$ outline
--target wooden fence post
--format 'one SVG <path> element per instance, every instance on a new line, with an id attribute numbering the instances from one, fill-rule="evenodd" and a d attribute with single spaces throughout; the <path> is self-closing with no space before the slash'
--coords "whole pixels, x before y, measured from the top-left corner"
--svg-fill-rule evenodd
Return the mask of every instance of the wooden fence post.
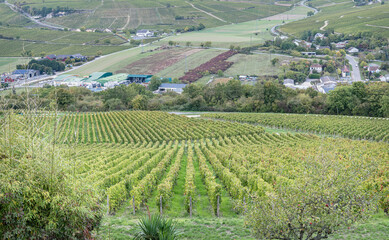
<path id="1" fill-rule="evenodd" d="M 244 209 L 244 213 L 248 212 L 247 211 L 246 204 L 245 197 L 243 197 Z"/>
<path id="2" fill-rule="evenodd" d="M 107 193 L 107 215 L 109 215 L 109 196 Z"/>
<path id="3" fill-rule="evenodd" d="M 217 217 L 219 217 L 220 213 L 220 197 L 218 194 L 217 199 Z"/>
<path id="4" fill-rule="evenodd" d="M 132 200 L 133 202 L 133 213 L 135 216 L 135 196 L 134 195 Z"/>
<path id="5" fill-rule="evenodd" d="M 192 217 L 192 199 L 191 195 L 189 199 L 190 201 L 190 217 Z"/>
<path id="6" fill-rule="evenodd" d="M 160 197 L 160 214 L 162 217 L 163 212 L 162 203 L 162 194 Z"/>

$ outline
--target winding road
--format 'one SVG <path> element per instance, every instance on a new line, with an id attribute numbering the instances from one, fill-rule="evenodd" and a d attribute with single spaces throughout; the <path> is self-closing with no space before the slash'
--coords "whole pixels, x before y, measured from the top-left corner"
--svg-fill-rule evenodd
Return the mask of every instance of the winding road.
<path id="1" fill-rule="evenodd" d="M 22 15 L 30 20 L 35 23 L 43 27 L 50 28 L 48 29 L 60 30 L 64 30 L 64 28 L 62 27 L 60 27 L 41 22 L 36 19 L 35 19 L 29 14 L 24 11 L 20 8 L 19 8 L 13 4 L 9 3 L 6 1 L 4 1 L 4 4 L 8 6 L 12 11 L 21 13 Z"/>

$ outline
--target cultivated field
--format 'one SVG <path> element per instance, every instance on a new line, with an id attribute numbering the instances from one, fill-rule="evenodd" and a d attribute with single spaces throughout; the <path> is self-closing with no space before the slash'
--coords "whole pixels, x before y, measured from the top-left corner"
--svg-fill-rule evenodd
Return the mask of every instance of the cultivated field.
<path id="1" fill-rule="evenodd" d="M 328 21 L 328 26 L 325 28 L 333 28 L 336 32 L 347 33 L 366 32 L 370 32 L 381 35 L 385 37 L 389 37 L 389 32 L 387 28 L 389 25 L 389 6 L 386 4 L 383 5 L 379 4 L 375 4 L 358 7 L 354 7 L 354 3 L 350 2 L 344 2 L 346 3 L 331 4 L 320 7 L 321 12 L 312 17 L 299 21 L 287 24 L 281 27 L 281 31 L 291 34 L 295 36 L 299 36 L 306 30 L 318 30 L 323 26 L 325 21 Z"/>
<path id="2" fill-rule="evenodd" d="M 70 71 L 71 74 L 88 75 L 94 72 L 102 72 L 100 71 L 115 72 L 124 68 L 130 63 L 151 55 L 157 52 L 146 52 L 147 51 L 156 49 L 158 47 L 148 47 L 143 47 L 145 48 L 140 47 L 128 49 L 105 56 L 103 56 L 96 60 L 90 63 L 84 65 L 74 70 Z M 142 53 L 142 48 L 144 52 L 146 53 Z"/>
<path id="3" fill-rule="evenodd" d="M 379 169 L 369 181 L 386 179 L 385 173 L 389 163 L 388 143 L 382 142 L 324 137 L 303 133 L 264 133 L 263 128 L 259 126 L 226 121 L 218 121 L 188 118 L 161 112 L 127 111 L 101 113 L 79 113 L 59 114 L 56 128 L 58 145 L 64 148 L 63 153 L 71 157 L 75 173 L 83 181 L 90 182 L 109 199 L 109 210 L 112 215 L 104 217 L 102 228 L 96 233 L 102 238 L 125 239 L 134 235 L 137 230 L 134 226 L 136 218 L 147 213 L 146 206 L 153 213 L 159 213 L 162 208 L 163 214 L 178 220 L 183 239 L 196 239 L 200 238 L 215 239 L 252 239 L 249 229 L 245 228 L 243 220 L 244 213 L 243 208 L 252 196 L 263 196 L 274 193 L 275 184 L 291 184 L 298 180 L 300 172 L 308 162 L 319 157 L 332 159 L 346 169 L 351 161 L 361 167 L 374 161 Z M 382 119 L 336 117 L 328 116 L 320 117 L 300 115 L 296 116 L 277 114 L 260 115 L 252 114 L 208 114 L 207 117 L 222 117 L 227 120 L 249 121 L 247 117 L 258 116 L 268 125 L 277 126 L 276 120 L 286 128 L 297 125 L 292 120 L 299 122 L 305 119 L 306 128 L 299 128 L 309 131 L 318 130 L 310 127 L 319 121 L 336 123 L 332 125 L 320 125 L 325 132 L 351 137 L 370 136 L 378 141 L 381 136 L 389 136 L 389 129 L 381 124 Z M 35 134 L 47 137 L 48 132 L 52 134 L 55 114 L 43 114 L 36 121 L 28 117 L 25 121 L 33 121 L 37 130 Z M 368 225 L 362 225 L 378 230 L 372 233 L 376 239 L 382 239 L 388 233 L 381 228 Z M 338 238 L 351 233 L 357 238 L 362 234 L 345 231 Z M 379 216 L 379 223 L 387 225 L 386 217 Z M 192 211 L 192 218 L 188 217 Z"/>
<path id="4" fill-rule="evenodd" d="M 274 38 L 270 32 L 271 28 L 284 22 L 289 22 L 298 19 L 304 18 L 309 9 L 302 6 L 300 6 L 275 17 L 278 20 L 270 20 L 262 19 L 256 20 L 235 24 L 231 24 L 213 28 L 206 29 L 199 32 L 192 32 L 166 38 L 162 43 L 172 40 L 173 41 L 178 42 L 182 45 L 188 42 L 198 45 L 203 42 L 210 41 L 212 42 L 212 46 L 217 47 L 223 47 L 227 48 L 232 44 L 238 46 L 248 46 L 252 44 L 263 43 L 263 42 Z"/>
<path id="5" fill-rule="evenodd" d="M 219 26 L 231 22 L 236 23 L 276 14 L 280 12 L 286 11 L 288 7 L 271 4 L 265 1 L 253 1 L 241 2 L 229 1 L 195 0 L 190 2 L 175 0 L 145 1 L 125 1 L 121 0 L 117 1 L 92 1 L 90 5 L 85 1 L 76 1 L 65 3 L 70 7 L 77 9 L 86 9 L 86 11 L 59 18 L 53 18 L 48 20 L 49 22 L 59 24 L 66 27 L 77 28 L 84 26 L 88 28 L 127 28 L 131 29 L 138 28 L 149 28 L 158 29 L 182 27 L 201 24 L 202 23 L 208 27 Z M 180 20 L 175 20 L 176 16 L 181 16 Z"/>
<path id="6" fill-rule="evenodd" d="M 28 62 L 28 59 L 26 58 L 16 58 L 0 57 L 0 73 L 9 72 L 15 71 L 13 70 L 16 69 L 16 65 L 20 64 L 24 64 Z"/>
<path id="7" fill-rule="evenodd" d="M 167 68 L 181 61 L 185 61 L 185 57 L 186 58 L 203 50 L 202 49 L 180 48 L 172 48 L 174 49 L 163 50 L 150 56 L 141 59 L 132 63 L 115 72 L 118 73 L 144 74 L 156 75 L 155 74 L 165 70 Z"/>

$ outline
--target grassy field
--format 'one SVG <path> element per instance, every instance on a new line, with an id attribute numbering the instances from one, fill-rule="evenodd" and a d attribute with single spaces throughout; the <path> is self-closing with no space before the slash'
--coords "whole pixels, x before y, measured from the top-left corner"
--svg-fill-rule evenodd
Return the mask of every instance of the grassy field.
<path id="1" fill-rule="evenodd" d="M 251 44 L 262 43 L 267 40 L 273 39 L 273 37 L 270 33 L 270 30 L 273 26 L 305 17 L 309 9 L 302 6 L 300 6 L 270 19 L 264 19 L 256 20 L 235 24 L 231 24 L 213 28 L 206 29 L 199 32 L 191 32 L 167 38 L 161 43 L 172 40 L 181 44 L 185 44 L 185 42 L 190 42 L 198 46 L 201 42 L 210 41 L 214 47 L 228 47 L 232 44 L 242 46 L 248 46 Z"/>
<path id="2" fill-rule="evenodd" d="M 389 26 L 389 5 L 374 4 L 360 7 L 354 7 L 354 3 L 349 2 L 334 4 L 322 5 L 324 2 L 315 3 L 321 5 L 320 10 L 321 10 L 317 15 L 300 21 L 289 23 L 281 27 L 281 31 L 282 31 L 295 36 L 299 36 L 306 30 L 318 30 L 323 26 L 325 21 L 329 21 L 327 28 L 333 28 L 337 32 L 345 33 L 366 32 L 370 32 L 381 35 L 385 37 L 389 37 L 389 30 L 387 29 Z"/>
<path id="3" fill-rule="evenodd" d="M 271 59 L 269 54 L 252 54 L 254 55 L 236 54 L 227 60 L 234 63 L 230 68 L 225 71 L 224 75 L 230 77 L 235 77 L 238 75 L 255 75 L 259 76 L 270 75 L 276 75 L 282 72 L 282 70 L 279 65 L 272 66 L 270 60 L 277 57 L 280 61 L 288 59 L 292 59 L 292 57 L 283 56 L 279 56 L 271 55 Z"/>
<path id="4" fill-rule="evenodd" d="M 20 64 L 24 64 L 28 62 L 28 59 L 24 58 L 14 58 L 4 57 L 0 57 L 0 74 L 6 72 L 12 72 L 16 67 L 16 65 Z"/>

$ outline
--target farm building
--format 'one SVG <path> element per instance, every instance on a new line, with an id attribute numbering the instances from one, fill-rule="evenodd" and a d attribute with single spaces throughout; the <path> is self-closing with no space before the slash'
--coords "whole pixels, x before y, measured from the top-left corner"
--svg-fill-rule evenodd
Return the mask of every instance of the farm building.
<path id="1" fill-rule="evenodd" d="M 133 75 L 129 74 L 127 77 L 127 80 L 131 83 L 146 83 L 150 81 L 153 75 Z"/>
<path id="2" fill-rule="evenodd" d="M 139 29 L 136 33 L 136 36 L 139 37 L 152 37 L 154 34 L 154 32 L 144 29 L 140 30 Z"/>
<path id="3" fill-rule="evenodd" d="M 126 84 L 128 81 L 127 82 L 127 77 L 128 75 L 124 73 L 120 73 L 122 74 L 117 74 L 110 76 L 102 78 L 101 78 L 94 81 L 98 83 L 103 87 L 108 88 L 112 88 L 118 85 L 122 84 Z M 88 82 L 91 80 L 87 79 L 86 82 Z"/>
<path id="4" fill-rule="evenodd" d="M 64 75 L 57 76 L 57 77 L 53 79 L 53 85 L 56 86 L 65 85 L 70 87 L 74 87 L 83 86 L 83 79 L 85 78 L 82 78 L 76 75 L 66 74 L 62 74 Z"/>
<path id="5" fill-rule="evenodd" d="M 156 93 L 160 94 L 171 91 L 180 94 L 184 91 L 183 90 L 187 84 L 178 84 L 166 83 L 162 83 L 158 89 L 159 90 L 154 91 L 154 93 Z"/>
<path id="6" fill-rule="evenodd" d="M 380 71 L 380 66 L 376 64 L 369 64 L 368 69 L 369 72 L 374 73 L 379 73 Z"/>
<path id="7" fill-rule="evenodd" d="M 40 71 L 39 70 L 27 69 L 17 69 L 19 70 L 15 70 L 12 74 L 13 75 L 20 75 L 20 77 L 25 78 L 30 78 L 35 77 L 40 75 Z"/>
<path id="8" fill-rule="evenodd" d="M 302 55 L 309 56 L 316 56 L 316 52 L 301 52 Z"/>
<path id="9" fill-rule="evenodd" d="M 97 81 L 99 79 L 108 77 L 113 75 L 113 73 L 111 72 L 95 72 L 90 75 L 89 76 L 88 81 Z"/>

